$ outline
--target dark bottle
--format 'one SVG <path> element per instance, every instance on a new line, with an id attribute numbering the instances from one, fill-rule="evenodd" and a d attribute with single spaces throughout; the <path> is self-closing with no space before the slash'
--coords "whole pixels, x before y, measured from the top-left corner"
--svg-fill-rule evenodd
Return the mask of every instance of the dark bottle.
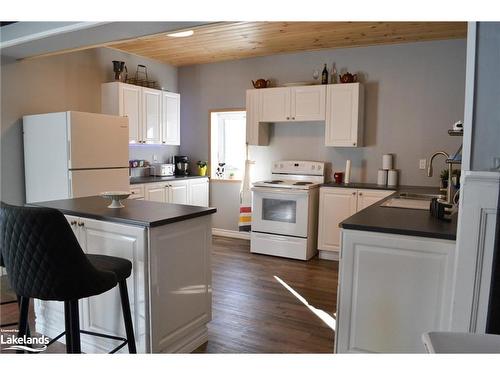
<path id="1" fill-rule="evenodd" d="M 324 68 L 322 72 L 322 76 L 321 83 L 324 84 L 328 84 L 328 77 L 327 64 L 324 64 Z"/>

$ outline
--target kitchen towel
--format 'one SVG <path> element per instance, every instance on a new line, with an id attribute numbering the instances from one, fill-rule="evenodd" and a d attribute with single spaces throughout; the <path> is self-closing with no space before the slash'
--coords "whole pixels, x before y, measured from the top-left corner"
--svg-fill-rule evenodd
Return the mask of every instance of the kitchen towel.
<path id="1" fill-rule="evenodd" d="M 251 186 L 250 187 L 251 179 L 251 171 L 252 165 L 256 163 L 248 159 L 248 144 L 246 149 L 247 157 L 245 164 L 245 168 L 241 186 L 240 191 L 240 207 L 239 220 L 238 225 L 239 231 L 246 232 L 250 232 L 251 230 L 252 203 Z"/>

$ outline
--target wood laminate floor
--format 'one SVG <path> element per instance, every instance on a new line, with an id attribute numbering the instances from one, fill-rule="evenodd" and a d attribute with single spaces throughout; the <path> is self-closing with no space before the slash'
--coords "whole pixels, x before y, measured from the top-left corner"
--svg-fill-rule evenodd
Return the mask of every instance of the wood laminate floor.
<path id="1" fill-rule="evenodd" d="M 249 253 L 249 241 L 213 236 L 212 264 L 213 304 L 212 321 L 208 324 L 209 336 L 208 342 L 197 349 L 194 353 L 332 353 L 334 337 L 334 314 L 335 310 L 338 272 L 338 263 L 315 258 L 306 262 Z M 0 321 L 3 323 L 17 319 L 17 307 L 13 305 L 1 306 Z M 57 343 L 49 352 L 65 352 L 64 345 Z M 2 282 L 2 302 L 9 298 L 4 282 Z M 33 327 L 34 316 L 31 310 L 31 327 Z"/>

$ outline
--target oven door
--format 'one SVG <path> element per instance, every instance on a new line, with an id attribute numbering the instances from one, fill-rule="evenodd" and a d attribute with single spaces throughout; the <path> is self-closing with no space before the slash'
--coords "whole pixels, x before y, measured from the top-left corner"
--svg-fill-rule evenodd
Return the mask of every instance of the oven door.
<path id="1" fill-rule="evenodd" d="M 309 195 L 307 190 L 300 190 L 276 188 L 253 187 L 252 220 L 252 231 L 302 237 L 307 237 L 308 214 L 308 207 Z"/>

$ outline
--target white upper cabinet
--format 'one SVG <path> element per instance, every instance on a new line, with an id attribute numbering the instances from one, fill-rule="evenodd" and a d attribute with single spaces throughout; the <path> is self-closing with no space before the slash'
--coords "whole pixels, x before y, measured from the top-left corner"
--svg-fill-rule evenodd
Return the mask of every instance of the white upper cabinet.
<path id="1" fill-rule="evenodd" d="M 349 84 L 338 84 L 328 85 L 326 98 L 325 146 L 356 147 L 362 146 L 364 113 L 364 93 L 363 86 L 359 83 L 353 83 Z"/>
<path id="2" fill-rule="evenodd" d="M 101 112 L 105 114 L 124 116 L 128 117 L 129 121 L 129 143 L 139 143 L 142 137 L 141 128 L 141 87 L 117 82 L 101 84 Z"/>
<path id="3" fill-rule="evenodd" d="M 246 140 L 249 145 L 269 145 L 269 125 L 267 124 L 261 123 L 260 94 L 261 90 L 255 89 L 246 90 Z"/>
<path id="4" fill-rule="evenodd" d="M 154 143 L 156 144 L 161 143 L 161 114 L 162 95 L 161 91 L 147 88 L 142 88 L 142 113 L 143 135 L 143 143 Z"/>
<path id="5" fill-rule="evenodd" d="M 310 86 L 303 86 L 265 89 L 261 89 L 260 100 L 261 98 L 261 122 L 267 122 L 305 121 L 318 121 L 325 120 L 326 91 L 325 86 L 315 85 Z"/>
<path id="6" fill-rule="evenodd" d="M 271 88 L 267 89 L 261 89 L 260 97 L 261 103 L 261 114 L 260 118 L 262 122 L 274 122 L 289 121 L 291 116 L 290 113 L 290 88 Z"/>
<path id="7" fill-rule="evenodd" d="M 129 143 L 167 144 L 172 145 L 180 145 L 180 95 L 175 93 L 166 92 L 159 90 L 132 85 L 120 82 L 110 82 L 101 84 L 101 112 L 107 114 L 122 116 L 127 116 L 129 119 Z"/>
<path id="8" fill-rule="evenodd" d="M 325 121 L 326 92 L 326 88 L 322 85 L 313 85 L 311 86 L 303 86 L 293 87 L 290 89 L 291 95 L 291 106 L 290 119 L 294 121 Z"/>
<path id="9" fill-rule="evenodd" d="M 180 145 L 180 95 L 176 93 L 166 92 L 162 92 L 162 143 L 170 145 Z"/>

